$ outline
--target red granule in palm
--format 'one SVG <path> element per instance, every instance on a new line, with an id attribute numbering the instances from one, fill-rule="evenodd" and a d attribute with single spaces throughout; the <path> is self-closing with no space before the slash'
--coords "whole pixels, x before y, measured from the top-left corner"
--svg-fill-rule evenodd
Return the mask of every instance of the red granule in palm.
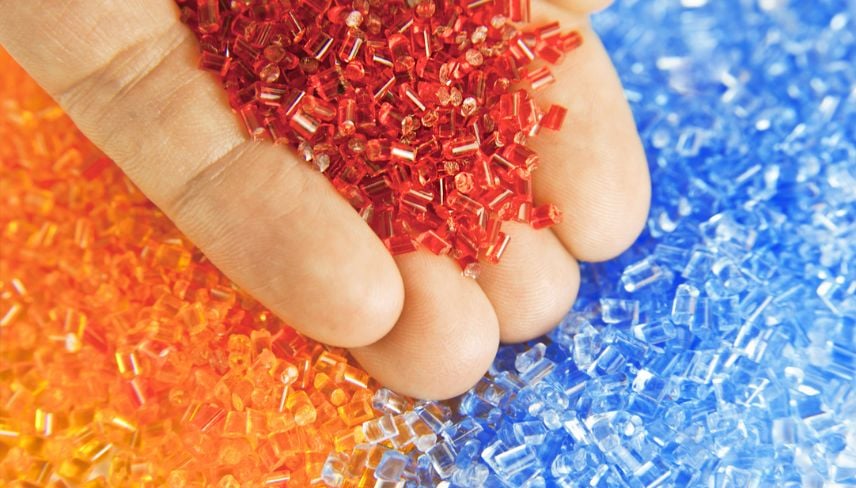
<path id="1" fill-rule="evenodd" d="M 508 245 L 509 236 L 501 231 L 503 221 L 526 222 L 538 229 L 560 221 L 562 213 L 552 204 L 533 205 L 532 175 L 540 160 L 525 142 L 544 128 L 558 131 L 567 110 L 554 105 L 543 111 L 530 94 L 556 81 L 548 68 L 582 43 L 577 32 L 562 32 L 557 22 L 526 29 L 518 23 L 528 21 L 529 4 L 524 0 L 421 1 L 241 0 L 177 0 L 183 20 L 197 34 L 202 52 L 200 67 L 218 75 L 228 93 L 230 103 L 254 139 L 268 138 L 295 148 L 299 155 L 319 168 L 375 231 L 394 255 L 422 247 L 457 260 L 468 276 L 477 276 L 479 259 L 497 263 Z"/>

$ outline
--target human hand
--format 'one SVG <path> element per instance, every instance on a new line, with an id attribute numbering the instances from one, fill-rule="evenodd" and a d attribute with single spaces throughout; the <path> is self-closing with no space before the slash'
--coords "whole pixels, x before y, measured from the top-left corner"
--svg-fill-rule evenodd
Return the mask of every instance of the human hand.
<path id="1" fill-rule="evenodd" d="M 516 342 L 539 336 L 556 324 L 572 305 L 580 281 L 577 260 L 606 260 L 631 244 L 645 223 L 650 192 L 647 166 L 621 86 L 605 52 L 587 23 L 585 13 L 605 2 L 594 0 L 533 1 L 535 20 L 555 19 L 581 32 L 585 43 L 554 69 L 558 82 L 537 96 L 570 109 L 562 132 L 541 134 L 529 145 L 540 154 L 542 165 L 534 175 L 536 200 L 555 202 L 564 212 L 564 222 L 546 231 L 519 224 L 504 224 L 513 241 L 499 265 L 486 265 L 477 281 L 463 278 L 455 261 L 423 251 L 394 257 L 322 175 L 283 147 L 249 140 L 225 101 L 225 93 L 213 77 L 197 69 L 198 47 L 191 31 L 181 24 L 173 0 L 0 0 L 0 43 L 56 99 L 89 138 L 109 155 L 152 201 L 231 279 L 302 333 L 326 343 L 349 348 L 361 365 L 382 383 L 402 393 L 429 398 L 444 398 L 466 391 L 488 368 L 500 341 Z"/>

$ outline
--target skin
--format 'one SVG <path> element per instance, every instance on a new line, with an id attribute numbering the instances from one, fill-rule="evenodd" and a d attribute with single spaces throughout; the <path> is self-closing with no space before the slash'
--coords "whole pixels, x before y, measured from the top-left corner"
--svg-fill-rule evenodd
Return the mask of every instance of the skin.
<path id="1" fill-rule="evenodd" d="M 561 133 L 544 132 L 531 143 L 543 160 L 533 182 L 537 201 L 557 203 L 566 214 L 563 224 L 539 232 L 519 223 L 506 226 L 513 240 L 501 264 L 486 267 L 477 282 L 463 277 L 453 260 L 423 251 L 394 257 L 319 172 L 297 159 L 288 149 L 265 142 L 248 141 L 215 78 L 197 69 L 198 47 L 189 30 L 180 23 L 172 0 L 0 0 L 0 44 L 55 98 L 85 134 L 120 166 L 125 172 L 225 274 L 305 335 L 329 344 L 348 348 L 361 365 L 385 386 L 415 397 L 441 399 L 460 394 L 477 382 L 490 365 L 500 342 L 525 341 L 549 331 L 573 305 L 579 285 L 579 260 L 598 261 L 616 256 L 633 242 L 645 224 L 650 198 L 650 184 L 644 154 L 615 70 L 587 19 L 588 13 L 609 3 L 601 0 L 533 1 L 534 20 L 558 19 L 564 28 L 579 28 L 586 42 L 554 70 L 559 82 L 539 94 L 542 104 L 560 103 L 570 110 Z"/>

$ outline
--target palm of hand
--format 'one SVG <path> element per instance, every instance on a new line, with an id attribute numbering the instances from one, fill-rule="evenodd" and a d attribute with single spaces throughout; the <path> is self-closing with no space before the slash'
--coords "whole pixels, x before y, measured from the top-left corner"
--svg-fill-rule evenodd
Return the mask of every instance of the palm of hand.
<path id="1" fill-rule="evenodd" d="M 559 82 L 538 97 L 569 108 L 568 121 L 559 133 L 542 133 L 531 145 L 541 156 L 542 166 L 535 174 L 535 200 L 556 202 L 566 213 L 563 224 L 540 232 L 519 224 L 504 225 L 513 242 L 500 265 L 485 267 L 478 281 L 463 278 L 455 262 L 423 251 L 392 258 L 379 240 L 322 175 L 281 147 L 249 141 L 225 102 L 223 90 L 211 76 L 196 69 L 198 50 L 193 34 L 180 23 L 172 0 L 106 0 L 30 1 L 0 0 L 0 42 L 62 105 L 87 136 L 113 158 L 129 176 L 223 272 L 298 330 L 320 341 L 349 348 L 357 360 L 379 381 L 403 393 L 428 398 L 445 398 L 465 391 L 487 370 L 500 341 L 524 341 L 548 331 L 572 306 L 579 284 L 578 260 L 600 260 L 612 257 L 632 243 L 646 220 L 650 190 L 647 167 L 631 116 L 612 65 L 583 14 L 597 0 L 533 1 L 536 18 L 559 20 L 564 28 L 579 28 L 586 42 L 555 70 Z"/>

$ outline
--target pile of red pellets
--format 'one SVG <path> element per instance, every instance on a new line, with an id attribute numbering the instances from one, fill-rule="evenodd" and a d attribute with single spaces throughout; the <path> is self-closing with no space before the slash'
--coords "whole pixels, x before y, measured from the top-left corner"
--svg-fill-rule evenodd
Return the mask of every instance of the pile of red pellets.
<path id="1" fill-rule="evenodd" d="M 177 0 L 183 21 L 192 28 L 201 43 L 201 67 L 218 75 L 250 136 L 293 146 L 301 157 L 318 167 L 396 255 L 422 247 L 457 260 L 467 276 L 477 277 L 480 260 L 497 263 L 509 244 L 509 236 L 501 230 L 503 221 L 527 222 L 537 229 L 560 222 L 561 212 L 554 204 L 533 204 L 532 174 L 539 164 L 538 155 L 525 144 L 542 129 L 559 130 L 567 110 L 559 106 L 539 107 L 532 94 L 556 81 L 549 68 L 582 43 L 578 32 L 562 32 L 557 22 L 530 28 L 527 0 L 352 0 L 232 0 Z"/>

